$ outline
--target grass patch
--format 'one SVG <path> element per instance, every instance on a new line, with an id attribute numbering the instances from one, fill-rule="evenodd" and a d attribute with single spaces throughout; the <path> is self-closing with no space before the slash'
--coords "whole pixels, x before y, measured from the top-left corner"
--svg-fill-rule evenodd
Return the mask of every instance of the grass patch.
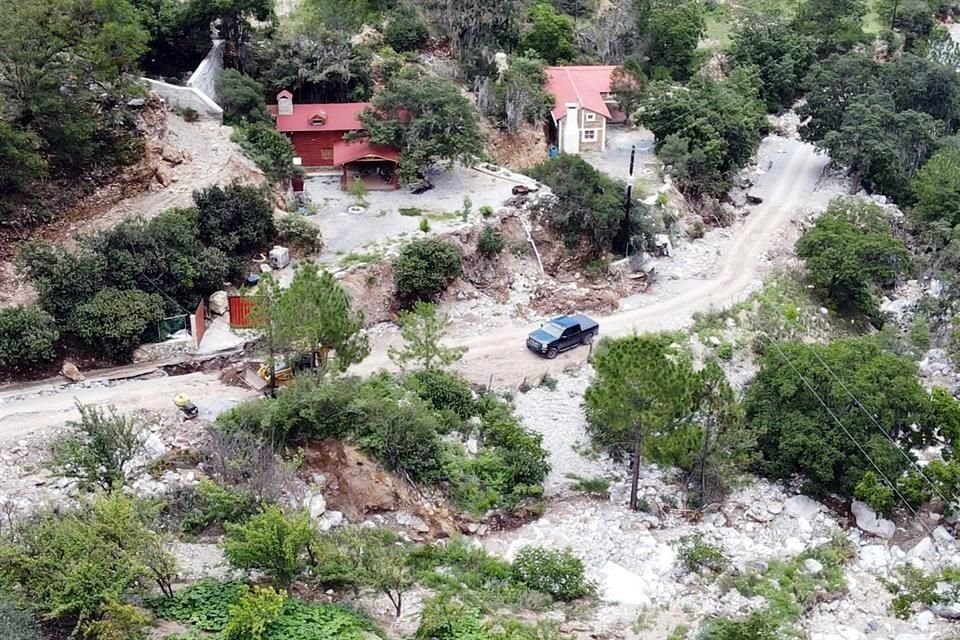
<path id="1" fill-rule="evenodd" d="M 398 210 L 401 216 L 415 217 L 423 214 L 423 210 L 417 207 L 403 207 Z"/>
<path id="2" fill-rule="evenodd" d="M 568 473 L 564 476 L 573 481 L 570 486 L 573 490 L 585 493 L 595 497 L 606 497 L 609 493 L 610 481 L 601 477 L 586 478 L 572 473 Z"/>
<path id="3" fill-rule="evenodd" d="M 369 252 L 351 252 L 341 257 L 340 261 L 343 266 L 348 266 L 377 263 L 380 259 L 380 254 Z"/>
<path id="4" fill-rule="evenodd" d="M 894 597 L 889 608 L 897 618 L 908 619 L 920 608 L 955 602 L 960 598 L 960 566 L 947 566 L 936 572 L 927 574 L 909 564 L 898 568 L 892 579 L 880 579 Z"/>

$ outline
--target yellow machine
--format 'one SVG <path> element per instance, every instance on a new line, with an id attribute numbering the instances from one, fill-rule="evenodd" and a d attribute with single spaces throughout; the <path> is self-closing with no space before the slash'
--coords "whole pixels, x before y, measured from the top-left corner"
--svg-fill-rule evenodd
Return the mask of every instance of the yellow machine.
<path id="1" fill-rule="evenodd" d="M 281 386 L 290 382 L 298 371 L 306 369 L 314 369 L 325 365 L 329 356 L 330 347 L 322 347 L 296 361 L 282 361 L 277 363 L 273 371 L 275 386 Z M 271 367 L 269 362 L 258 363 L 252 363 L 245 372 L 244 380 L 248 386 L 257 391 L 267 391 L 270 387 Z"/>
<path id="2" fill-rule="evenodd" d="M 192 419 L 197 417 L 199 411 L 195 404 L 193 404 L 188 395 L 184 393 L 179 393 L 174 398 L 174 402 L 184 415 L 185 419 Z"/>

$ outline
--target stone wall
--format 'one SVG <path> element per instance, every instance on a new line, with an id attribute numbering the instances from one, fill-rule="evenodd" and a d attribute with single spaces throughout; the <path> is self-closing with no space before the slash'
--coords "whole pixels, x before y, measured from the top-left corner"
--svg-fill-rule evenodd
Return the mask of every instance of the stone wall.
<path id="1" fill-rule="evenodd" d="M 197 88 L 174 85 L 146 78 L 141 79 L 149 85 L 151 90 L 162 98 L 171 108 L 182 109 L 191 108 L 195 110 L 204 118 L 214 119 L 222 122 L 223 109 Z"/>
<path id="2" fill-rule="evenodd" d="M 223 40 L 215 40 L 211 49 L 190 77 L 185 87 L 147 78 L 140 79 L 145 83 L 172 108 L 181 109 L 192 108 L 203 118 L 215 119 L 222 122 L 223 111 L 216 101 L 216 85 L 223 69 Z"/>
<path id="3" fill-rule="evenodd" d="M 223 69 L 223 50 L 224 44 L 222 40 L 215 40 L 212 47 L 205 58 L 198 66 L 185 85 L 194 88 L 200 91 L 214 102 L 219 101 L 216 92 L 216 85 Z"/>

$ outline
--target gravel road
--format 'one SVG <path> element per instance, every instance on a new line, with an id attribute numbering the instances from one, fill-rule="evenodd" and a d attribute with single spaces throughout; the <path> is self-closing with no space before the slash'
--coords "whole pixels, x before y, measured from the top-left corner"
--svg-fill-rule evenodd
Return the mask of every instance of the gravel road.
<path id="1" fill-rule="evenodd" d="M 724 307 L 743 299 L 759 284 L 769 267 L 767 255 L 780 241 L 784 228 L 812 208 L 825 207 L 832 193 L 818 191 L 818 183 L 830 159 L 816 153 L 812 145 L 777 136 L 765 138 L 761 154 L 768 158 L 769 166 L 750 191 L 764 199 L 755 208 L 736 234 L 731 234 L 720 250 L 719 269 L 705 277 L 675 280 L 658 285 L 658 293 L 642 306 L 598 318 L 602 335 L 617 336 L 638 332 L 678 329 L 686 325 L 694 312 Z M 588 357 L 588 349 L 575 349 L 549 362 L 525 350 L 523 344 L 530 327 L 505 327 L 478 336 L 456 341 L 469 349 L 458 366 L 460 372 L 474 383 L 516 388 L 525 378 L 581 367 Z M 397 334 L 393 332 L 374 339 L 373 354 L 353 370 L 363 374 L 392 367 L 387 355 L 388 347 L 399 342 Z"/>

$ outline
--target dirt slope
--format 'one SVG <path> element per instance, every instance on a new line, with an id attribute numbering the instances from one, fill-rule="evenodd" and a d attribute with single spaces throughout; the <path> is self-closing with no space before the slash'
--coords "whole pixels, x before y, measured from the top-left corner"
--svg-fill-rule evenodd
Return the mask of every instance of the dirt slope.
<path id="1" fill-rule="evenodd" d="M 817 193 L 817 184 L 828 161 L 828 157 L 816 155 L 812 145 L 777 137 L 768 137 L 763 144 L 782 147 L 774 156 L 771 167 L 758 179 L 752 192 L 763 197 L 764 202 L 755 208 L 745 223 L 731 238 L 719 257 L 717 271 L 704 278 L 672 281 L 660 284 L 658 298 L 643 306 L 598 318 L 602 335 L 615 336 L 638 332 L 677 329 L 687 324 L 694 312 L 725 306 L 742 299 L 767 272 L 765 255 L 776 245 L 784 229 L 804 211 L 827 204 Z M 524 339 L 530 327 L 508 327 L 456 342 L 469 349 L 459 366 L 460 371 L 475 383 L 511 386 L 549 371 L 556 372 L 585 362 L 588 349 L 575 349 L 550 362 L 524 350 Z M 387 353 L 388 345 L 397 343 L 397 335 L 393 333 L 374 342 L 371 356 L 355 369 L 357 373 L 367 373 L 383 368 L 392 368 Z"/>

